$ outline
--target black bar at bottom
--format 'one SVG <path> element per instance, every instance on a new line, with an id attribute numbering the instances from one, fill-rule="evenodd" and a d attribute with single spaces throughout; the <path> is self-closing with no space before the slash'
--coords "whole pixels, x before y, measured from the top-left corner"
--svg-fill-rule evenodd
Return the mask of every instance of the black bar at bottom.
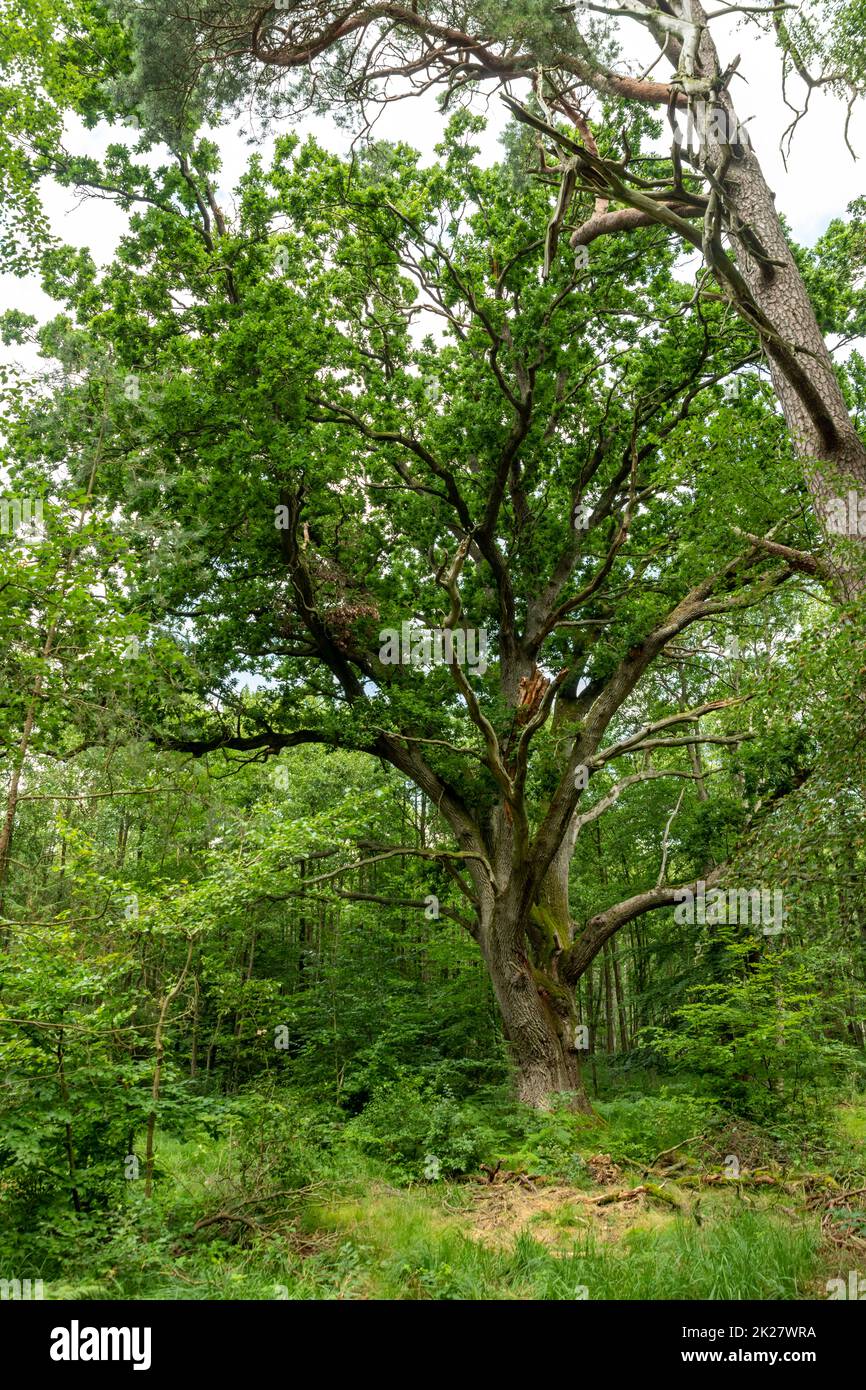
<path id="1" fill-rule="evenodd" d="M 514 1302 L 468 1304 L 459 1302 L 171 1302 L 1 1302 L 0 1319 L 5 1351 L 14 1355 L 16 1372 L 36 1370 L 51 1383 L 130 1375 L 138 1382 L 149 1376 L 218 1373 L 222 1382 L 233 1373 L 270 1375 L 281 1368 L 287 1378 L 365 1369 L 428 1379 L 437 1372 L 453 1377 L 459 1369 L 489 1359 L 491 1376 L 500 1357 L 519 1353 L 571 1366 L 576 1376 L 633 1373 L 645 1376 L 677 1370 L 686 1378 L 701 1377 L 708 1367 L 730 1372 L 760 1370 L 770 1384 L 778 1372 L 803 1367 L 821 1376 L 861 1367 L 866 1324 L 860 1300 L 840 1297 L 836 1300 L 801 1302 L 648 1303 L 575 1301 L 572 1305 Z"/>

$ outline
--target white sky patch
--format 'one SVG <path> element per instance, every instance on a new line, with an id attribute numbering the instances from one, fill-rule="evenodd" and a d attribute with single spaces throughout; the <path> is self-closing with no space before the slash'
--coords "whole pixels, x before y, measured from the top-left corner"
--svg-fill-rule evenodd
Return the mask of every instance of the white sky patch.
<path id="1" fill-rule="evenodd" d="M 781 97 L 781 56 L 774 39 L 743 18 L 713 21 L 713 29 L 723 66 L 739 53 L 741 62 L 731 86 L 739 119 L 745 122 L 770 187 L 776 192 L 778 209 L 788 220 L 796 240 L 811 246 L 833 218 L 844 216 L 847 205 L 866 189 L 844 140 L 845 105 L 824 89 L 813 90 L 809 113 L 799 124 L 785 169 L 780 148 L 782 137 L 794 116 Z M 348 156 L 356 136 L 324 116 L 312 116 L 268 129 L 244 119 L 208 133 L 219 146 L 223 163 L 217 194 L 230 216 L 233 206 L 233 191 L 255 146 L 267 164 L 278 136 L 293 131 L 303 138 L 312 133 L 324 147 Z M 108 198 L 89 198 L 46 179 L 42 192 L 52 231 L 66 244 L 88 248 L 98 266 L 108 266 L 128 225 L 128 215 Z M 432 163 L 448 118 L 439 112 L 434 91 L 385 106 L 375 123 L 373 137 L 408 144 L 419 151 L 424 164 Z M 53 317 L 61 306 L 44 294 L 35 275 L 22 278 L 0 275 L 0 306 L 34 314 L 41 323 Z M 67 123 L 66 146 L 72 153 L 102 158 L 109 143 L 134 144 L 138 136 L 133 129 L 101 125 L 91 132 L 74 117 Z M 480 160 L 489 165 L 502 155 L 499 139 L 508 114 L 498 95 L 489 91 L 476 95 L 473 108 L 487 116 L 488 130 L 470 140 L 481 147 Z M 639 62 L 649 62 L 658 50 L 640 25 L 626 19 L 621 26 L 623 52 Z M 33 346 L 0 346 L 0 362 L 17 363 L 30 373 L 46 369 Z M 428 334 L 440 342 L 446 327 L 436 316 L 422 310 L 411 327 L 414 342 Z M 866 154 L 866 113 L 861 102 L 850 122 L 849 139 L 857 154 Z M 701 259 L 688 250 L 677 263 L 677 274 L 692 281 Z M 170 159 L 166 150 L 154 150 L 145 159 L 152 168 Z M 803 85 L 794 77 L 789 84 L 789 98 L 802 102 Z M 657 147 L 663 153 L 670 145 L 667 127 Z"/>

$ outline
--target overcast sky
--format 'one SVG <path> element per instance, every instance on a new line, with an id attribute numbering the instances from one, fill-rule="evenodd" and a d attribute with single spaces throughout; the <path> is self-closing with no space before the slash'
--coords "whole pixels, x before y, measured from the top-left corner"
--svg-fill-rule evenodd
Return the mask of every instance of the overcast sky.
<path id="1" fill-rule="evenodd" d="M 748 129 L 772 190 L 798 241 L 811 245 L 833 217 L 844 214 L 847 204 L 864 190 L 860 164 L 854 161 L 843 140 L 845 105 L 822 90 L 814 91 L 808 116 L 799 124 L 786 171 L 779 150 L 782 135 L 793 114 L 782 102 L 779 54 L 774 41 L 743 20 L 736 24 L 716 20 L 713 26 L 723 64 L 739 53 L 742 61 L 732 88 L 740 120 L 751 118 Z M 55 233 L 69 244 L 88 246 L 98 263 L 108 262 L 126 225 L 126 215 L 107 202 L 76 198 L 69 191 L 45 184 L 45 200 Z M 393 104 L 385 108 L 374 133 L 380 138 L 408 141 L 430 160 L 444 125 L 432 95 Z M 57 312 L 57 306 L 42 293 L 36 280 L 0 277 L 3 308 L 13 307 L 36 314 L 42 320 Z M 217 134 L 224 160 L 221 195 L 230 207 L 230 192 L 251 153 L 246 131 L 224 127 Z M 134 136 L 104 127 L 89 133 L 72 125 L 67 146 L 74 152 L 100 156 L 108 142 Z M 353 136 L 324 118 L 315 118 L 297 127 L 302 134 L 310 130 L 330 149 L 346 152 Z M 490 128 L 482 144 L 483 158 L 496 158 L 498 135 L 504 123 L 504 108 L 496 96 L 478 107 L 490 117 Z M 866 158 L 866 111 L 860 109 L 852 119 L 848 138 L 858 155 Z M 623 51 L 653 54 L 643 31 L 628 22 L 623 30 Z M 792 84 L 799 100 L 803 88 L 795 77 Z M 272 142 L 272 136 L 283 130 L 264 135 L 265 152 Z M 21 348 L 5 354 L 23 360 Z"/>

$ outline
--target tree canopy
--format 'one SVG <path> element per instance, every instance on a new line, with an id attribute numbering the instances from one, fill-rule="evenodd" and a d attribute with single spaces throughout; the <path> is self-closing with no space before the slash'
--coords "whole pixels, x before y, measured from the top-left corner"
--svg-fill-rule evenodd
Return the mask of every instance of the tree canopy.
<path id="1" fill-rule="evenodd" d="M 255 5 L 229 0 L 116 5 L 26 1 L 41 29 L 7 21 L 5 64 L 18 92 L 0 134 L 13 269 L 37 272 L 57 311 L 44 321 L 16 309 L 2 315 L 5 497 L 0 527 L 6 801 L 0 839 L 0 1046 L 10 1062 L 0 1153 L 16 1213 L 37 1212 L 37 1248 L 51 1265 L 58 1221 L 116 1213 L 117 1264 L 125 1266 L 126 1183 L 141 1175 L 142 1221 L 159 1197 L 166 1145 L 224 1143 L 239 1166 L 218 1212 L 196 1208 L 195 1232 L 268 1235 L 268 1206 L 365 1155 L 401 1182 L 455 1180 L 522 1149 L 512 1173 L 574 1174 L 574 1147 L 611 1105 L 622 1151 L 584 1156 L 600 1184 L 619 1161 L 647 1166 L 695 1140 L 694 1164 L 792 1162 L 862 1082 L 864 696 L 863 209 L 859 201 L 809 248 L 791 239 L 731 102 L 732 63 L 722 64 L 700 5 Z M 287 127 L 298 104 L 361 116 L 400 87 L 442 89 L 442 132 L 432 160 L 372 132 L 345 156 Z M 832 27 L 767 8 L 788 74 L 857 99 L 853 6 Z M 125 213 L 124 233 L 108 261 L 51 233 L 41 200 L 47 178 L 97 209 L 107 200 Z M 228 189 L 218 133 L 254 98 L 283 125 Z M 611 18 L 626 15 L 650 33 L 673 72 L 653 76 L 615 44 Z M 511 116 L 496 159 L 480 158 L 479 89 L 501 86 Z M 75 121 L 115 123 L 102 155 L 76 148 Z M 839 1138 L 838 1171 L 853 1180 L 861 1171 Z"/>

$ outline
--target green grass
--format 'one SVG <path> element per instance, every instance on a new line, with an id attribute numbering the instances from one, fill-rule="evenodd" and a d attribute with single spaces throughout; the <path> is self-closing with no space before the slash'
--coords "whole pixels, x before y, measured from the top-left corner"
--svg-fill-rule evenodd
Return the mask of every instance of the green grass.
<path id="1" fill-rule="evenodd" d="M 769 1211 L 748 1210 L 739 1203 L 719 1203 L 699 1227 L 691 1215 L 672 1215 L 657 1226 L 631 1228 L 614 1242 L 573 1226 L 584 1214 L 566 1206 L 554 1221 L 559 1236 L 555 1250 L 525 1230 L 499 1246 L 489 1245 L 460 1228 L 470 1213 L 449 1199 L 459 1194 L 448 1188 L 397 1191 L 374 1184 L 299 1208 L 292 1227 L 265 1239 L 183 1238 L 177 1228 L 186 1225 L 176 1207 L 168 1214 L 176 1229 L 160 1238 L 148 1222 L 120 1230 L 104 1252 L 99 1274 L 48 1281 L 47 1298 L 226 1299 L 544 1300 L 789 1299 L 807 1296 L 819 1273 L 819 1230 L 815 1219 L 786 1220 Z"/>
<path id="2" fill-rule="evenodd" d="M 790 1299 L 804 1296 L 818 1269 L 819 1230 L 815 1219 L 793 1223 L 769 1213 L 736 1207 L 718 1211 L 700 1228 L 691 1217 L 674 1217 L 659 1228 L 630 1230 L 617 1245 L 604 1243 L 589 1232 L 576 1235 L 565 1225 L 556 1252 L 524 1231 L 503 1248 L 492 1248 L 450 1226 L 443 1229 L 443 1209 L 410 1193 L 377 1201 L 374 1197 L 330 1217 L 353 1236 L 337 1253 L 345 1263 L 347 1248 L 358 1252 L 354 1280 L 361 1296 L 390 1299 L 651 1299 Z"/>
<path id="3" fill-rule="evenodd" d="M 861 1145 L 866 1145 L 866 1102 L 852 1102 L 839 1107 L 837 1113 L 840 1125 L 844 1134 L 849 1138 Z"/>
<path id="4" fill-rule="evenodd" d="M 183 1141 L 160 1135 L 156 1195 L 146 1202 L 141 1181 L 125 1184 L 112 1208 L 81 1218 L 57 1208 L 22 1236 L 8 1236 L 0 1251 L 3 1265 L 44 1280 L 46 1298 L 213 1300 L 245 1299 L 426 1300 L 781 1300 L 822 1296 L 832 1257 L 822 1248 L 819 1218 L 787 1192 L 667 1186 L 677 1204 L 655 1200 L 601 1207 L 581 1199 L 594 1188 L 583 1159 L 602 1150 L 620 1156 L 622 1187 L 641 1182 L 640 1164 L 622 1157 L 630 1152 L 652 1155 L 700 1121 L 689 1106 L 662 1097 L 654 1109 L 648 1102 L 617 1101 L 597 1123 L 564 1114 L 528 1116 L 523 1155 L 547 1169 L 551 1181 L 511 1216 L 507 1201 L 491 1226 L 485 1202 L 498 1195 L 470 1182 L 405 1183 L 401 1172 L 353 1148 L 344 1137 L 314 1141 L 292 1111 L 291 1130 L 245 1150 L 237 1135 Z M 839 1108 L 838 1143 L 862 1148 L 866 1105 Z M 270 1213 L 259 1232 L 239 1223 L 195 1224 L 223 1210 Z M 239 1203 L 286 1189 L 274 1205 L 251 1209 Z"/>

